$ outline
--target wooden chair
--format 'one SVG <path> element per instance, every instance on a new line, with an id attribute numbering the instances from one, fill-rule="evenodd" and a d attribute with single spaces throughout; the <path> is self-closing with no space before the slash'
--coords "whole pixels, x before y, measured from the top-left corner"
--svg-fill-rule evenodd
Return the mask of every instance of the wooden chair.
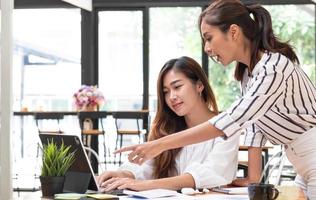
<path id="1" fill-rule="evenodd" d="M 141 128 L 141 122 L 144 128 L 144 122 L 147 117 L 148 119 L 148 111 L 139 111 L 141 112 L 135 111 L 116 111 L 118 112 L 113 112 L 112 115 L 115 121 L 115 125 L 117 134 L 116 145 L 116 149 L 121 148 L 123 144 L 123 140 L 124 136 L 137 136 L 138 138 L 138 143 L 139 143 L 143 142 L 146 138 L 147 131 L 143 128 Z M 119 160 L 119 164 L 123 163 L 122 162 L 121 158 L 121 154 L 120 153 Z"/>
<path id="2" fill-rule="evenodd" d="M 64 117 L 65 116 L 61 113 L 53 112 L 36 112 L 35 114 L 34 112 L 34 117 L 38 131 L 39 134 L 44 133 L 58 134 L 65 133 L 61 130 L 60 125 L 60 119 L 61 121 Z M 54 128 L 52 125 L 54 123 Z M 55 123 L 53 122 L 55 121 Z"/>
<path id="3" fill-rule="evenodd" d="M 95 172 L 99 171 L 98 170 L 95 164 L 95 163 L 99 164 L 97 165 L 102 168 L 102 162 L 99 156 L 98 151 L 98 146 L 99 142 L 98 140 L 98 136 L 102 135 L 103 139 L 104 155 L 106 155 L 105 131 L 104 129 L 103 120 L 107 117 L 108 113 L 103 111 L 98 112 L 92 111 L 85 111 L 81 112 L 78 112 L 79 125 L 81 130 L 81 134 L 83 143 L 85 146 L 85 148 L 90 159 Z M 91 157 L 92 155 L 94 158 L 93 160 Z M 105 165 L 106 161 L 104 161 Z"/>
<path id="4" fill-rule="evenodd" d="M 86 111 L 88 112 L 78 112 L 78 114 L 79 124 L 81 129 L 81 133 L 84 135 L 101 135 L 105 133 L 103 125 L 103 119 L 105 119 L 106 118 L 108 114 L 107 113 L 102 111 L 103 112 Z M 92 123 L 90 128 L 85 127 L 85 121 L 87 121 L 87 120 Z M 98 127 L 99 123 L 101 127 Z"/>

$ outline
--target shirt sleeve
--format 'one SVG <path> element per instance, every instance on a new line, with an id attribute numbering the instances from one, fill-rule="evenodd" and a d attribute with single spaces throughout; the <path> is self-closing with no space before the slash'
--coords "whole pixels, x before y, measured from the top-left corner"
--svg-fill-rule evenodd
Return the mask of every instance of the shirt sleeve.
<path id="1" fill-rule="evenodd" d="M 129 171 L 134 175 L 135 179 L 140 180 L 146 180 L 153 179 L 153 175 L 152 177 L 153 171 L 153 160 L 148 160 L 140 166 L 136 164 L 128 162 L 125 163 L 118 168 L 121 170 L 125 170 Z"/>
<path id="2" fill-rule="evenodd" d="M 206 159 L 202 162 L 195 161 L 187 165 L 183 173 L 188 173 L 192 175 L 194 179 L 196 188 L 210 188 L 214 187 L 228 184 L 232 182 L 236 175 L 238 158 L 239 135 L 237 134 L 226 140 L 222 138 L 216 138 L 213 148 L 208 152 L 204 152 Z M 203 157 L 203 154 L 199 155 Z M 203 148 L 203 146 L 200 147 Z"/>
<path id="3" fill-rule="evenodd" d="M 216 127 L 218 129 L 224 132 L 225 136 L 229 137 L 246 128 L 257 121 L 261 117 L 277 102 L 285 90 L 286 86 L 286 81 L 294 69 L 294 67 L 287 58 L 278 53 L 272 54 L 268 53 L 262 58 L 255 67 L 250 78 L 245 87 L 247 88 L 243 96 L 232 104 L 230 108 L 209 120 L 209 123 Z"/>
<path id="4" fill-rule="evenodd" d="M 261 133 L 260 129 L 254 124 L 252 124 L 252 125 L 246 128 L 245 135 L 244 144 L 242 145 L 246 146 L 257 147 L 262 147 L 266 144 L 267 140 L 265 136 Z"/>

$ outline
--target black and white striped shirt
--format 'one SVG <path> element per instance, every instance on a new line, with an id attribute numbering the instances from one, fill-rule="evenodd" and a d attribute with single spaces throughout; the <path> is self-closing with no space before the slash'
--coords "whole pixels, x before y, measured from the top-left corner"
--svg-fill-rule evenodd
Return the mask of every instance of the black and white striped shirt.
<path id="1" fill-rule="evenodd" d="M 242 85 L 242 97 L 233 103 L 231 107 L 217 116 L 208 121 L 217 128 L 223 131 L 226 136 L 229 137 L 241 131 L 246 129 L 246 136 L 245 145 L 254 146 L 262 146 L 265 142 L 264 136 L 273 144 L 286 144 L 292 141 L 311 128 L 316 127 L 316 88 L 300 67 L 295 65 L 286 57 L 278 53 L 265 52 L 261 59 L 256 65 L 250 76 L 246 73 Z"/>

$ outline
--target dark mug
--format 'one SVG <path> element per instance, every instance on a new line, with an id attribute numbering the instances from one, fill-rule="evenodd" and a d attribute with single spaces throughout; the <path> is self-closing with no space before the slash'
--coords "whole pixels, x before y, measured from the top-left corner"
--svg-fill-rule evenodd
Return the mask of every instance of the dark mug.
<path id="1" fill-rule="evenodd" d="M 275 185 L 269 184 L 258 183 L 248 184 L 248 195 L 250 200 L 273 200 L 277 198 L 279 194 L 279 191 L 273 186 Z"/>

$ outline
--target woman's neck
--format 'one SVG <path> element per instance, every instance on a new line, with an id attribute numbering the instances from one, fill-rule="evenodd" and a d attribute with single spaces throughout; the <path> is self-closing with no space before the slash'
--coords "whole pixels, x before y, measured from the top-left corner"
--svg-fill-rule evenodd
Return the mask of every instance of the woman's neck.
<path id="1" fill-rule="evenodd" d="M 241 45 L 240 43 L 240 46 L 241 50 L 239 51 L 238 52 L 236 56 L 237 57 L 237 61 L 242 63 L 249 67 L 250 67 L 251 60 L 252 56 L 251 47 L 251 42 L 247 39 L 245 39 Z M 264 52 L 263 51 L 259 51 L 259 57 L 258 59 L 260 60 Z M 253 65 L 252 67 L 254 67 Z"/>
<path id="2" fill-rule="evenodd" d="M 215 113 L 214 113 L 208 109 L 206 105 L 204 106 L 196 109 L 190 113 L 184 116 L 185 120 L 186 123 L 188 128 L 198 125 L 208 120 L 214 116 L 215 116 Z"/>

